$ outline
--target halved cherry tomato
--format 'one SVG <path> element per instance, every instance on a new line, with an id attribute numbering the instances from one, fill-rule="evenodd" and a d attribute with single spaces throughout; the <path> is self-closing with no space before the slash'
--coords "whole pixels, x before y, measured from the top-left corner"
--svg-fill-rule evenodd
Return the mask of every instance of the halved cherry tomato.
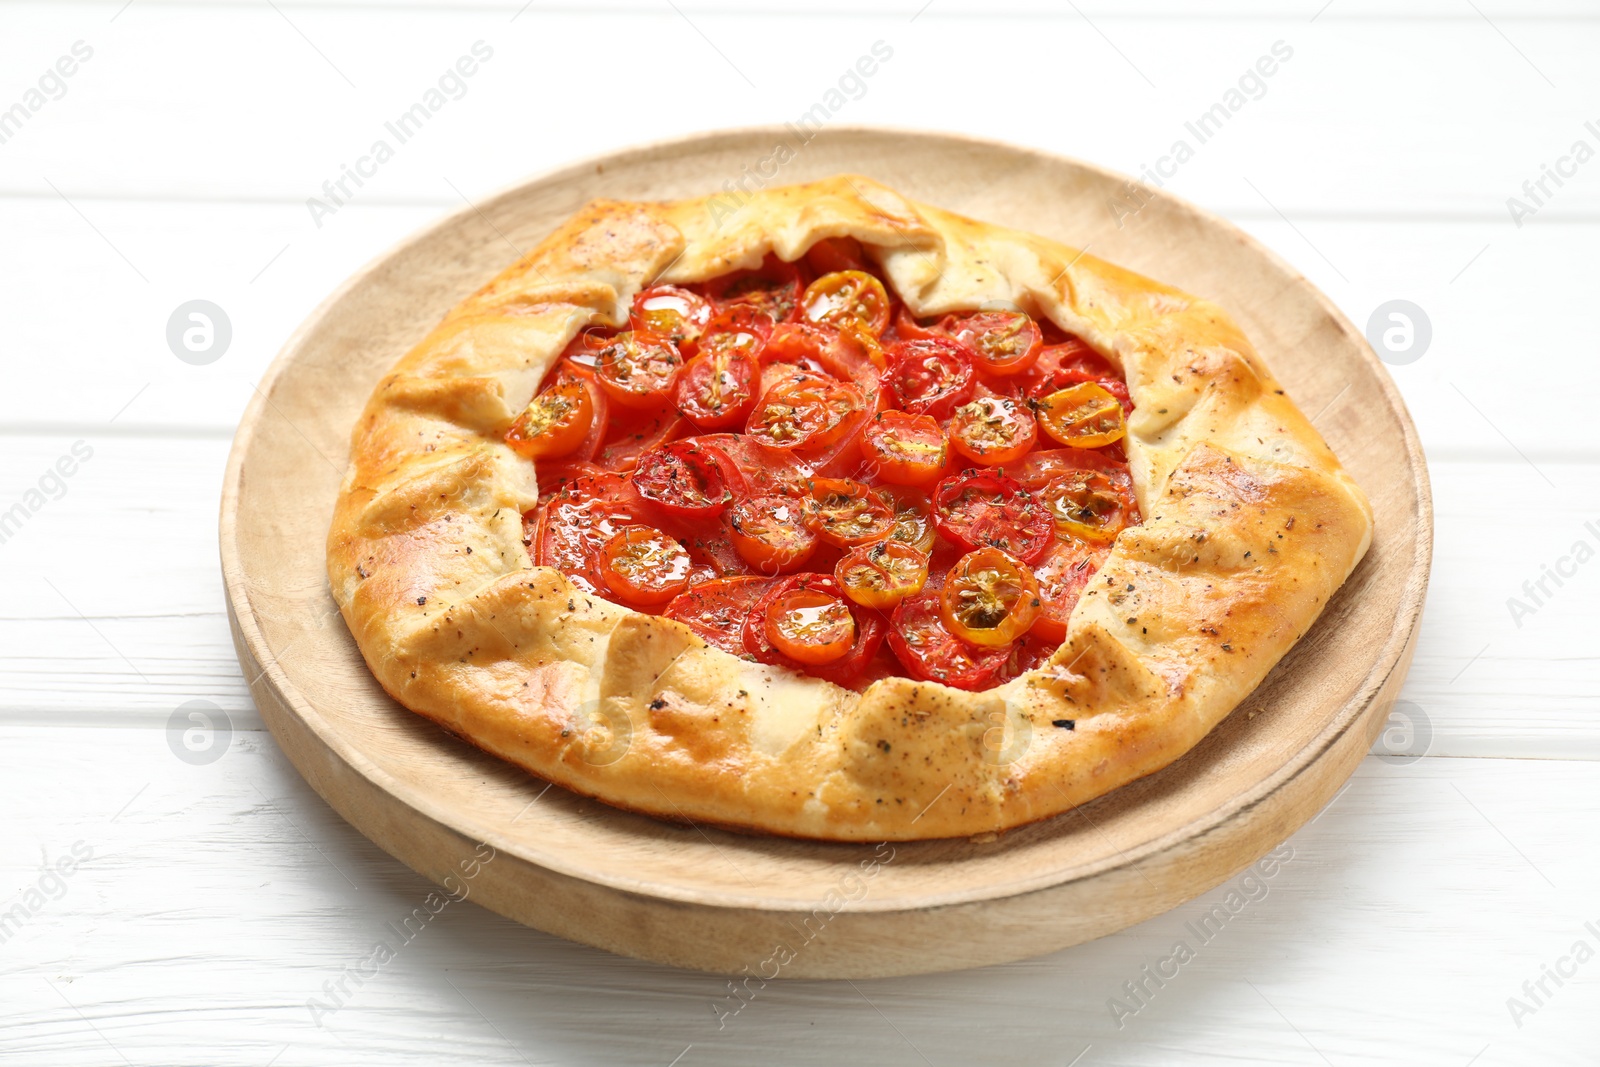
<path id="1" fill-rule="evenodd" d="M 593 422 L 595 411 L 589 390 L 578 376 L 569 372 L 558 371 L 555 380 L 535 396 L 506 432 L 505 441 L 514 450 L 528 459 L 550 459 L 568 456 L 582 444 Z"/>
<path id="2" fill-rule="evenodd" d="M 1125 435 L 1124 413 L 1118 399 L 1097 383 L 1085 382 L 1054 392 L 1035 401 L 1038 420 L 1045 433 L 1062 444 L 1080 448 L 1097 448 L 1119 440 Z"/>
<path id="3" fill-rule="evenodd" d="M 855 621 L 846 602 L 841 598 L 817 589 L 797 588 L 780 595 L 766 606 L 764 624 L 767 639 L 777 651 L 803 664 L 818 665 L 834 662 L 846 654 L 854 644 L 856 633 Z"/>
<path id="4" fill-rule="evenodd" d="M 797 316 L 802 285 L 798 267 L 769 254 L 760 268 L 734 272 L 705 283 L 702 287 L 709 298 L 721 309 L 734 304 L 748 304 L 761 311 L 774 323 L 793 321 Z"/>
<path id="5" fill-rule="evenodd" d="M 1034 567 L 1033 572 L 1038 584 L 1041 612 L 1031 631 L 1042 639 L 1058 644 L 1065 639 L 1071 614 L 1085 587 L 1104 563 L 1110 551 L 1108 547 L 1080 542 L 1057 543 Z"/>
<path id="6" fill-rule="evenodd" d="M 601 385 L 615 401 L 630 408 L 650 408 L 665 404 L 669 399 L 683 360 L 677 349 L 669 339 L 636 332 L 625 332 L 612 339 L 596 356 L 595 373 Z"/>
<path id="7" fill-rule="evenodd" d="M 726 513 L 731 539 L 737 552 L 752 567 L 763 574 L 774 575 L 796 570 L 812 555 L 818 545 L 817 522 L 808 502 L 786 496 L 754 496 L 737 503 Z"/>
<path id="8" fill-rule="evenodd" d="M 1109 457 L 1103 452 L 1070 447 L 1034 450 L 1017 462 L 1006 466 L 1006 472 L 1028 489 L 1037 492 L 1061 475 L 1076 470 L 1094 470 L 1106 475 L 1123 493 L 1131 498 L 1131 479 L 1126 465 Z"/>
<path id="9" fill-rule="evenodd" d="M 725 469 L 726 459 L 712 448 L 685 441 L 678 441 L 644 452 L 632 476 L 639 495 L 680 521 L 697 522 L 713 520 L 722 513 L 733 499 Z"/>
<path id="10" fill-rule="evenodd" d="M 593 325 L 583 329 L 571 340 L 561 356 L 564 361 L 592 370 L 598 353 L 618 335 L 619 331 L 612 327 Z"/>
<path id="11" fill-rule="evenodd" d="M 663 603 L 684 592 L 693 566 L 689 554 L 677 540 L 650 526 L 634 525 L 617 531 L 600 546 L 597 557 L 599 575 L 609 591 L 632 604 L 646 606 Z"/>
<path id="12" fill-rule="evenodd" d="M 714 350 L 743 354 L 758 360 L 774 328 L 772 321 L 765 312 L 749 304 L 731 304 L 717 311 L 707 324 L 699 342 L 699 351 L 704 352 Z"/>
<path id="13" fill-rule="evenodd" d="M 807 321 L 827 324 L 840 329 L 855 326 L 868 330 L 874 335 L 881 334 L 888 325 L 891 311 L 890 300 L 882 283 L 875 276 L 860 270 L 846 270 L 823 275 L 806 288 L 801 301 L 803 315 Z"/>
<path id="14" fill-rule="evenodd" d="M 893 340 L 898 341 L 925 339 L 946 336 L 937 322 L 926 325 L 920 324 L 905 305 L 901 304 L 897 309 L 892 325 Z"/>
<path id="15" fill-rule="evenodd" d="M 848 598 L 866 607 L 882 610 L 891 609 L 906 597 L 920 591 L 927 580 L 929 560 L 926 553 L 904 542 L 886 539 L 874 544 L 857 546 L 849 550 L 835 566 L 834 574 Z"/>
<path id="16" fill-rule="evenodd" d="M 870 269 L 861 243 L 853 237 L 822 238 L 814 244 L 804 257 L 807 265 L 819 275 L 850 270 L 864 271 Z"/>
<path id="17" fill-rule="evenodd" d="M 963 344 L 945 337 L 932 338 L 898 341 L 886 348 L 888 368 L 883 375 L 883 384 L 898 400 L 902 408 L 915 414 L 925 414 L 942 419 L 971 396 L 974 379 L 971 350 Z"/>
<path id="18" fill-rule="evenodd" d="M 529 532 L 529 551 L 535 565 L 554 567 L 585 592 L 598 593 L 603 589 L 603 582 L 596 569 L 598 548 L 622 528 L 639 523 L 643 516 L 643 505 L 627 480 L 612 472 L 576 479 L 539 508 L 534 526 Z"/>
<path id="19" fill-rule="evenodd" d="M 1019 459 L 1031 450 L 1037 438 L 1036 422 L 1032 413 L 1023 402 L 1008 396 L 989 395 L 976 397 L 956 409 L 949 422 L 950 442 L 955 451 L 970 460 L 988 466 L 1007 464 Z"/>
<path id="20" fill-rule="evenodd" d="M 945 322 L 944 329 L 951 336 L 968 345 L 977 355 L 976 368 L 985 373 L 1004 376 L 1022 373 L 1037 360 L 1042 346 L 1042 333 L 1036 322 L 1025 313 L 1014 311 L 986 311 L 963 316 L 953 316 Z"/>
<path id="21" fill-rule="evenodd" d="M 1131 408 L 1127 387 L 1121 374 L 1113 364 L 1079 339 L 1073 338 L 1063 343 L 1041 348 L 1035 363 L 1016 379 L 1026 397 L 1038 398 L 1082 382 L 1096 382 L 1115 396 L 1127 408 Z"/>
<path id="22" fill-rule="evenodd" d="M 825 375 L 796 373 L 768 388 L 758 401 L 744 431 L 766 445 L 779 448 L 821 448 L 840 440 L 850 429 L 863 405 L 862 393 L 855 387 Z"/>
<path id="23" fill-rule="evenodd" d="M 854 605 L 845 598 L 842 589 L 831 574 L 806 573 L 793 575 L 773 584 L 752 609 L 745 623 L 745 650 L 761 662 L 798 668 L 841 685 L 850 685 L 856 680 L 881 645 L 885 627 L 884 619 L 877 612 Z M 851 620 L 854 631 L 853 641 L 843 653 L 827 661 L 819 661 L 815 657 L 836 647 L 830 637 L 842 621 L 834 605 L 799 601 L 802 611 L 810 607 L 815 614 L 803 614 L 790 629 L 800 645 L 809 644 L 804 624 L 823 615 L 817 608 L 825 608 L 828 627 L 819 627 L 817 648 L 810 662 L 782 650 L 769 633 L 768 622 L 772 616 L 772 609 L 802 592 L 826 597 L 840 604 Z"/>
<path id="24" fill-rule="evenodd" d="M 811 481 L 810 494 L 821 540 L 837 547 L 848 548 L 881 540 L 889 536 L 895 526 L 896 514 L 893 505 L 875 490 L 860 482 L 847 479 L 819 478 Z"/>
<path id="25" fill-rule="evenodd" d="M 708 430 L 720 429 L 743 424 L 755 402 L 760 373 L 759 365 L 753 357 L 737 350 L 709 347 L 688 363 L 678 381 L 676 389 L 676 403 L 679 411 L 698 427 Z"/>
<path id="26" fill-rule="evenodd" d="M 568 459 L 541 461 L 535 469 L 540 504 L 544 503 L 562 489 L 584 477 L 590 477 L 605 473 L 603 468 L 591 461 Z"/>
<path id="27" fill-rule="evenodd" d="M 620 473 L 633 471 L 643 453 L 680 436 L 690 425 L 672 407 L 665 407 L 648 411 L 622 408 L 615 412 L 605 443 L 596 455 L 594 460 L 607 469 Z"/>
<path id="28" fill-rule="evenodd" d="M 1033 626 L 1041 611 L 1039 587 L 1028 567 L 1019 560 L 996 548 L 982 548 L 962 556 L 950 570 L 940 592 L 940 615 L 950 632 L 961 639 L 985 647 L 1008 646 Z"/>
<path id="29" fill-rule="evenodd" d="M 1052 516 L 1017 481 L 999 472 L 970 470 L 942 480 L 935 488 L 932 499 L 934 521 L 939 533 L 963 551 L 970 552 L 983 547 L 999 548 L 1026 562 L 1032 562 L 1041 557 L 1054 540 Z"/>
<path id="30" fill-rule="evenodd" d="M 1062 540 L 1078 539 L 1094 543 L 1110 543 L 1129 523 L 1129 501 L 1121 487 L 1107 475 L 1097 470 L 1074 470 L 1062 473 L 1053 479 L 1037 494 L 1040 502 L 1053 517 L 1058 538 Z"/>
<path id="31" fill-rule="evenodd" d="M 812 465 L 791 450 L 769 447 L 757 439 L 741 433 L 702 434 L 684 439 L 693 443 L 712 446 L 730 461 L 732 475 L 730 484 L 739 498 L 749 495 L 789 495 L 799 497 L 807 495 L 806 483 L 813 475 Z"/>
<path id="32" fill-rule="evenodd" d="M 1011 648 L 983 648 L 957 638 L 946 627 L 940 613 L 940 597 L 937 592 L 925 590 L 903 600 L 891 617 L 887 638 L 889 645 L 908 673 L 914 677 L 968 690 L 984 689 L 1000 680 L 1011 659 Z"/>
<path id="33" fill-rule="evenodd" d="M 774 579 L 755 575 L 746 575 L 721 578 L 697 585 L 674 598 L 663 611 L 663 616 L 682 622 L 710 645 L 736 655 L 744 653 L 744 626 L 753 606 L 770 587 Z"/>
<path id="34" fill-rule="evenodd" d="M 944 471 L 949 459 L 949 441 L 933 416 L 916 415 L 893 409 L 877 413 L 864 427 L 860 441 L 860 451 L 869 473 L 884 481 L 900 485 L 924 485 L 934 480 Z"/>
<path id="35" fill-rule="evenodd" d="M 629 318 L 630 327 L 633 331 L 670 339 L 682 351 L 692 351 L 712 317 L 712 306 L 703 296 L 676 285 L 661 285 L 642 290 L 635 296 Z"/>
<path id="36" fill-rule="evenodd" d="M 922 491 L 894 486 L 879 487 L 878 491 L 895 506 L 895 524 L 888 536 L 888 540 L 904 543 L 913 547 L 924 553 L 931 553 L 937 538 L 929 500 Z"/>
<path id="37" fill-rule="evenodd" d="M 609 431 L 610 421 L 613 406 L 606 392 L 600 385 L 592 368 L 569 360 L 563 360 L 558 366 L 556 373 L 574 376 L 583 383 L 588 394 L 593 411 L 593 417 L 588 431 L 581 443 L 566 458 L 570 460 L 596 460 Z"/>

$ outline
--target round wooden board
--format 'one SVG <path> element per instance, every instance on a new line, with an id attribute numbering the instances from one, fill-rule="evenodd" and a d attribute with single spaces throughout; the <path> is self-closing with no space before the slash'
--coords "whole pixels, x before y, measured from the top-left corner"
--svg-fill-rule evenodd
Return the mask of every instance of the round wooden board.
<path id="1" fill-rule="evenodd" d="M 300 773 L 351 824 L 416 871 L 502 914 L 537 928 L 623 954 L 704 970 L 782 977 L 874 977 L 954 969 L 1026 958 L 1107 934 L 1160 913 L 1212 888 L 1288 837 L 1334 795 L 1370 747 L 1410 665 L 1431 558 L 1432 507 L 1421 449 L 1396 389 L 1358 331 L 1302 276 L 1231 225 L 1160 191 L 1119 227 L 1109 203 L 1126 195 L 1124 178 L 1068 159 L 964 137 L 870 129 L 825 129 L 803 145 L 788 127 L 721 132 L 612 154 L 523 184 L 414 235 L 349 280 L 293 336 L 268 373 L 236 434 L 220 510 L 222 563 L 237 653 L 263 716 Z M 390 700 L 369 674 L 326 589 L 323 546 L 354 420 L 377 380 L 452 307 L 591 198 L 664 199 L 702 195 L 771 170 L 779 143 L 795 153 L 770 180 L 790 184 L 848 171 L 868 175 L 918 200 L 1051 237 L 1217 302 L 1233 315 L 1372 500 L 1377 526 L 1371 551 L 1316 624 L 1252 696 L 1179 762 L 1073 812 L 991 839 L 854 846 L 746 836 L 625 813 L 552 787 L 457 740 Z"/>

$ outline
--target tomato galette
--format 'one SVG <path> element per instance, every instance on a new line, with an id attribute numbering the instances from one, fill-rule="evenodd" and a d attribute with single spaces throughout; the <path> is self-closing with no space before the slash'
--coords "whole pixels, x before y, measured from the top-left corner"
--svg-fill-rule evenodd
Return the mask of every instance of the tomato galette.
<path id="1" fill-rule="evenodd" d="M 667 818 L 826 839 L 907 839 L 999 831 L 1061 812 L 1176 760 L 1249 693 L 1309 626 L 1367 549 L 1372 521 L 1365 499 L 1235 326 L 1214 306 L 1047 240 L 917 205 L 862 177 L 759 192 L 732 217 L 699 200 L 659 203 L 595 202 L 454 311 L 381 382 L 359 424 L 329 541 L 329 581 L 371 669 L 395 699 L 491 752 L 580 793 Z"/>

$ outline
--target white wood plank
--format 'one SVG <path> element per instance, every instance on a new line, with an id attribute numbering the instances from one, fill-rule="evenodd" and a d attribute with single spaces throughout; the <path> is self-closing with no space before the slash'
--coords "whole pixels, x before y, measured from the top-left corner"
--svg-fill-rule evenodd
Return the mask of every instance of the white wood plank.
<path id="1" fill-rule="evenodd" d="M 639 4 L 618 15 L 532 8 L 514 21 L 504 8 L 398 10 L 376 18 L 365 9 L 165 6 L 142 0 L 109 22 L 111 6 L 33 5 L 16 8 L 0 49 L 13 97 L 79 38 L 97 49 L 60 99 L 46 103 L 0 156 L 0 189 L 55 197 L 51 182 L 67 194 L 269 198 L 301 203 L 368 149 L 477 39 L 495 50 L 493 59 L 360 192 L 360 201 L 457 201 L 445 178 L 474 195 L 547 167 L 610 148 L 715 126 L 791 121 L 814 106 L 874 41 L 885 40 L 895 56 L 829 120 L 965 130 L 1063 151 L 1132 172 L 1155 162 L 1280 38 L 1295 54 L 1182 170 L 1174 187 L 1222 210 L 1264 211 L 1263 196 L 1286 211 L 1461 213 L 1506 222 L 1505 200 L 1584 135 L 1600 82 L 1592 57 L 1600 28 L 1592 19 L 1499 21 L 1459 8 L 1453 18 L 1340 18 L 1340 4 L 1313 23 L 1310 4 L 1254 19 L 1033 15 L 996 18 L 908 17 L 898 4 L 857 16 L 703 12 L 686 16 L 665 5 Z M 1592 165 L 1561 189 L 1547 213 L 1592 214 L 1600 207 L 1600 165 Z M 1024 40 L 1028 51 L 993 77 L 993 56 L 1014 56 Z"/>
<path id="2" fill-rule="evenodd" d="M 190 699 L 208 699 L 222 706 L 240 729 L 259 729 L 228 635 L 217 563 L 215 510 L 227 442 L 88 435 L 83 438 L 95 453 L 67 483 L 65 496 L 49 502 L 0 548 L 0 586 L 11 593 L 0 609 L 0 720 L 41 724 L 164 723 L 174 708 Z M 1600 760 L 1593 696 L 1600 687 L 1600 659 L 1592 640 L 1593 606 L 1600 591 L 1600 563 L 1588 562 L 1534 606 L 1522 589 L 1523 580 L 1537 581 L 1581 540 L 1600 550 L 1600 463 L 1543 465 L 1563 488 L 1554 491 L 1518 460 L 1507 462 L 1441 462 L 1432 469 L 1438 517 L 1435 570 L 1416 660 L 1403 695 L 1428 721 L 1408 751 L 1450 756 L 1525 756 Z M 9 460 L 0 475 L 0 511 L 21 496 L 72 445 L 72 438 L 6 437 Z M 1506 601 L 1516 595 L 1536 610 L 1513 614 Z"/>
<path id="3" fill-rule="evenodd" d="M 116 416 L 118 426 L 202 428 L 219 436 L 230 434 L 261 373 L 302 318 L 352 271 L 443 212 L 431 207 L 350 206 L 317 232 L 294 205 L 93 201 L 78 205 L 150 280 L 145 283 L 71 208 L 59 202 L 0 198 L 0 226 L 12 254 L 0 260 L 0 285 L 17 298 L 9 325 L 14 387 L 0 392 L 0 427 L 97 426 Z M 1518 458 L 1518 449 L 1539 464 L 1553 456 L 1600 458 L 1587 406 L 1600 384 L 1589 313 L 1595 224 L 1534 224 L 1520 231 L 1506 223 L 1285 221 L 1245 219 L 1247 228 L 1321 286 L 1361 329 L 1381 304 L 1400 297 L 1420 306 L 1429 319 L 1433 341 L 1420 360 L 1391 367 L 1431 454 L 1440 458 Z M 232 346 L 215 364 L 194 367 L 177 359 L 166 343 L 166 322 L 177 305 L 198 297 L 220 304 L 232 323 Z M 1535 409 L 1500 405 L 1514 366 L 1541 395 Z M 81 310 L 84 291 L 95 293 L 94 314 Z M 1549 369 L 1540 377 L 1519 369 L 1530 361 Z M 71 388 L 62 388 L 62 367 L 72 367 Z"/>
<path id="4" fill-rule="evenodd" d="M 1592 763 L 1430 760 L 1402 768 L 1369 760 L 1329 810 L 1289 841 L 1290 857 L 1268 878 L 1236 884 L 1235 915 L 1204 944 L 1189 927 L 1227 900 L 1227 887 L 1128 931 L 1033 961 L 970 972 L 880 982 L 772 982 L 719 1030 L 711 1005 L 728 994 L 724 981 L 605 955 L 519 927 L 467 903 L 452 904 L 318 1027 L 306 1006 L 424 899 L 430 886 L 351 831 L 308 790 L 262 735 L 240 738 L 219 762 L 198 768 L 175 760 L 158 731 L 101 730 L 2 729 L 9 797 L 26 797 L 0 828 L 0 879 L 6 908 L 77 842 L 93 854 L 0 950 L 1 1048 L 19 1061 L 56 1064 L 437 1064 L 442 1058 L 479 1063 L 695 1064 L 888 1062 L 1066 1064 L 1089 1046 L 1080 1064 L 1392 1064 L 1497 1065 L 1580 1062 L 1600 1001 L 1600 963 L 1590 961 L 1517 1027 L 1506 1002 L 1583 940 L 1597 947 L 1600 858 L 1572 843 L 1600 814 L 1600 767 Z M 1182 940 L 1195 956 L 1118 1028 L 1108 1004 Z"/>

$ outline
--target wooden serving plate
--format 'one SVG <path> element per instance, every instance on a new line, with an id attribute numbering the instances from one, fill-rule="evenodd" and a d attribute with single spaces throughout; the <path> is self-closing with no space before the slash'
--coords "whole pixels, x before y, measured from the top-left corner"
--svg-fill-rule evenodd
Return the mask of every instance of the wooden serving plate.
<path id="1" fill-rule="evenodd" d="M 963 968 L 1030 957 L 1128 927 L 1209 890 L 1285 839 L 1334 796 L 1379 732 L 1412 658 L 1431 557 L 1432 507 L 1421 448 L 1396 388 L 1357 330 L 1297 272 L 1232 225 L 1160 191 L 1119 227 L 1108 203 L 1126 198 L 1125 179 L 1084 164 L 1026 149 L 949 135 L 864 129 L 824 129 L 802 146 L 787 127 L 720 132 L 616 153 L 527 182 L 411 237 L 344 283 L 293 336 L 267 374 L 234 439 L 221 505 L 221 557 L 237 654 L 265 720 L 301 774 L 352 825 L 410 867 L 458 892 L 469 869 L 471 899 L 530 926 L 615 952 L 695 969 L 773 977 L 874 977 Z M 388 698 L 368 672 L 326 589 L 323 546 L 354 420 L 377 380 L 451 308 L 591 198 L 666 199 L 705 194 L 770 171 L 780 142 L 796 153 L 770 180 L 790 184 L 848 171 L 868 175 L 918 200 L 1057 239 L 1217 302 L 1231 313 L 1371 498 L 1377 524 L 1372 550 L 1311 630 L 1253 696 L 1177 763 L 1075 811 L 995 838 L 863 846 L 744 836 L 625 813 L 546 784 L 449 736 Z"/>

